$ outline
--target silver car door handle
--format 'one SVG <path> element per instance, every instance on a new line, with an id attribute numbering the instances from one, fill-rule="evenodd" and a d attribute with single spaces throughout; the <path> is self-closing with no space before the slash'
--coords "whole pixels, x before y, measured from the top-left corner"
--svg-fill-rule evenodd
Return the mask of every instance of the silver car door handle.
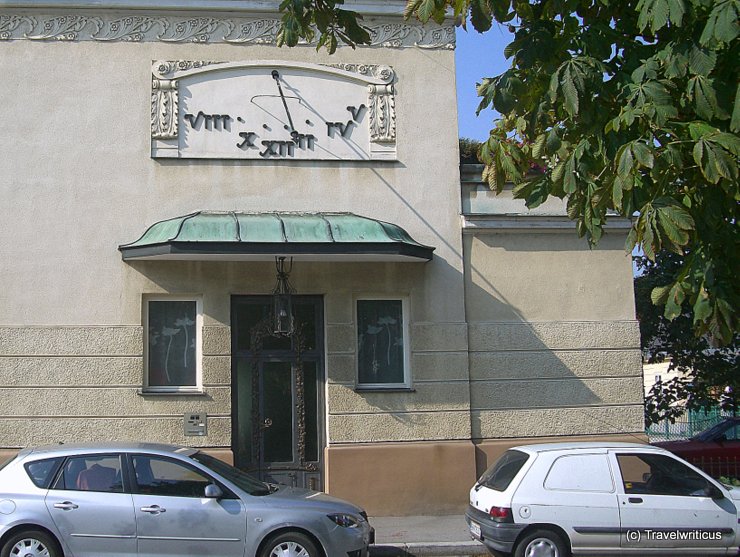
<path id="1" fill-rule="evenodd" d="M 78 509 L 78 505 L 73 503 L 69 501 L 63 501 L 65 502 L 60 502 L 56 503 L 52 506 L 57 509 L 68 510 Z"/>
<path id="2" fill-rule="evenodd" d="M 157 514 L 161 513 L 166 512 L 166 509 L 158 506 L 159 505 L 151 505 L 153 506 L 145 507 L 141 507 L 140 511 L 153 514 Z"/>

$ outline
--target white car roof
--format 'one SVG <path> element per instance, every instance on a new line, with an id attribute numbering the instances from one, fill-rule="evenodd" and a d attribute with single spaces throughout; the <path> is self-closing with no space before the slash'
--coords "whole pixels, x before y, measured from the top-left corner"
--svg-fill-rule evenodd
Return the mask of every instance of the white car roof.
<path id="1" fill-rule="evenodd" d="M 532 454 L 537 453 L 555 451 L 567 452 L 578 451 L 601 451 L 605 452 L 614 449 L 632 449 L 649 450 L 662 453 L 667 452 L 663 449 L 647 444 L 636 443 L 616 442 L 604 443 L 606 442 L 557 442 L 515 446 L 511 450 L 518 450 Z"/>

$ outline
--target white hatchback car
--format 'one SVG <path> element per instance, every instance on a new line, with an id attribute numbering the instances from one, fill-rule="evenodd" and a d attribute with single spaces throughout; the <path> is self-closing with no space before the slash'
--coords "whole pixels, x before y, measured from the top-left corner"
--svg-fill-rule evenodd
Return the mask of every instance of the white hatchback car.
<path id="1" fill-rule="evenodd" d="M 512 553 L 517 557 L 564 557 L 572 554 L 683 555 L 737 555 L 740 542 L 739 520 L 740 490 L 723 485 L 669 452 L 653 446 L 627 443 L 559 443 L 521 446 L 508 450 L 485 472 L 470 491 L 470 505 L 466 517 L 472 537 L 482 542 L 495 555 Z"/>

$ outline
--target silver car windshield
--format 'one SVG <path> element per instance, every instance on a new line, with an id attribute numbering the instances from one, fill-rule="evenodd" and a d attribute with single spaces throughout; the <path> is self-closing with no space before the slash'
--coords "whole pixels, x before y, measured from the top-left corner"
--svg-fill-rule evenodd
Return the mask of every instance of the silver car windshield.
<path id="1" fill-rule="evenodd" d="M 244 491 L 253 496 L 262 496 L 267 495 L 273 492 L 269 485 L 253 478 L 244 472 L 216 458 L 201 452 L 197 452 L 189 457 L 207 467 L 225 479 L 231 482 Z"/>

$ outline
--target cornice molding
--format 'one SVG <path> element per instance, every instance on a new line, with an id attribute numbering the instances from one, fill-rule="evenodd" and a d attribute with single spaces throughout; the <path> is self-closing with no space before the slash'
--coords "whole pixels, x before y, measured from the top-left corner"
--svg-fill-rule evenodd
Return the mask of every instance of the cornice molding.
<path id="1" fill-rule="evenodd" d="M 215 43 L 276 45 L 281 20 L 270 16 L 230 17 L 214 17 L 210 15 L 177 15 L 147 14 L 141 12 L 111 13 L 99 9 L 94 16 L 87 12 L 72 12 L 65 14 L 40 14 L 36 12 L 10 14 L 0 5 L 0 41 L 22 40 L 39 41 L 154 42 L 185 43 Z M 414 23 L 368 19 L 364 23 L 371 30 L 371 47 L 400 48 L 416 47 L 427 49 L 455 49 L 455 30 L 453 25 L 420 25 Z"/>
<path id="2" fill-rule="evenodd" d="M 575 228 L 575 223 L 566 216 L 520 214 L 522 215 L 465 215 L 461 216 L 463 234 L 474 234 L 479 232 L 494 231 L 548 232 L 572 232 Z M 604 228 L 613 231 L 626 233 L 631 227 L 631 220 L 613 216 L 605 224 Z"/>
<path id="3" fill-rule="evenodd" d="M 76 10 L 95 10 L 99 12 L 110 10 L 138 10 L 155 11 L 159 13 L 174 12 L 199 12 L 204 13 L 227 12 L 234 14 L 276 14 L 279 2 L 275 0 L 0 0 L 0 9 L 47 10 L 59 11 Z M 371 16 L 403 17 L 406 5 L 406 0 L 346 0 L 344 5 L 347 9 Z"/>

